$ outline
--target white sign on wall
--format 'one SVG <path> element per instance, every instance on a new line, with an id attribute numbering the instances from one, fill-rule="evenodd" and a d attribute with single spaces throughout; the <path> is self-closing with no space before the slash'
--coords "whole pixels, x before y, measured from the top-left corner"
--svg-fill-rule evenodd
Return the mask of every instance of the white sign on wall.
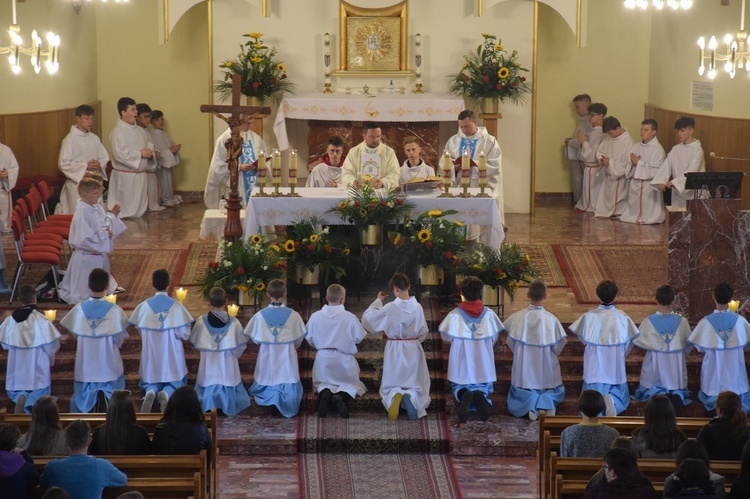
<path id="1" fill-rule="evenodd" d="M 713 111 L 713 106 L 714 84 L 711 82 L 695 81 L 691 81 L 691 110 Z"/>

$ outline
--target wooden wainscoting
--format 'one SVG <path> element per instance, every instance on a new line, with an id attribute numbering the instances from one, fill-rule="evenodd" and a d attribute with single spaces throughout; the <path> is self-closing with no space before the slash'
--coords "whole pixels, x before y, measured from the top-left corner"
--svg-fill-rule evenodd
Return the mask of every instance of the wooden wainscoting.
<path id="1" fill-rule="evenodd" d="M 647 104 L 645 108 L 645 118 L 655 119 L 659 124 L 658 138 L 667 153 L 677 142 L 676 132 L 673 127 L 678 117 L 689 116 L 694 118 L 696 123 L 696 130 L 695 137 L 700 140 L 704 151 L 707 171 L 742 171 L 750 173 L 750 119 L 727 118 L 701 115 L 664 109 Z M 742 189 L 742 210 L 750 210 L 750 178 L 744 178 Z M 723 160 L 709 157 L 711 152 L 720 157 L 747 158 L 749 161 Z M 630 133 L 635 141 L 638 137 L 638 131 Z"/>
<path id="2" fill-rule="evenodd" d="M 23 177 L 35 175 L 56 175 L 58 171 L 58 160 L 62 139 L 69 133 L 71 126 L 75 124 L 75 107 L 57 110 L 27 113 L 0 115 L 0 142 L 10 147 L 18 161 L 20 170 L 19 176 Z M 90 104 L 95 109 L 96 117 L 93 131 L 101 137 L 101 126 L 99 118 L 101 114 L 101 100 Z"/>

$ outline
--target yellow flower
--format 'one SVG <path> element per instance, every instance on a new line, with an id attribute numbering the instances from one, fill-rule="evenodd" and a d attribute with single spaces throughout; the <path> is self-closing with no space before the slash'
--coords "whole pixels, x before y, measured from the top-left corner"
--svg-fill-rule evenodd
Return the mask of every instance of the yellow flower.
<path id="1" fill-rule="evenodd" d="M 318 239 L 320 237 L 316 234 L 312 234 L 309 239 L 309 240 L 311 243 L 315 243 Z"/>
<path id="2" fill-rule="evenodd" d="M 246 285 L 238 285 L 237 288 L 239 290 L 245 292 L 249 289 Z"/>
<path id="3" fill-rule="evenodd" d="M 258 39 L 262 37 L 263 34 L 258 32 L 252 32 L 247 36 Z"/>
<path id="4" fill-rule="evenodd" d="M 225 64 L 225 65 L 227 68 L 231 68 L 232 64 L 232 61 L 227 61 Z"/>
<path id="5" fill-rule="evenodd" d="M 251 242 L 256 245 L 261 243 L 263 239 L 261 235 L 256 234 L 251 237 Z"/>
<path id="6" fill-rule="evenodd" d="M 277 66 L 278 70 L 282 72 L 282 73 L 286 72 L 286 68 L 285 64 L 281 63 L 280 62 Z"/>
<path id="7" fill-rule="evenodd" d="M 393 240 L 393 244 L 396 245 L 398 244 L 401 238 L 401 235 L 397 233 Z"/>
<path id="8" fill-rule="evenodd" d="M 339 209 L 343 209 L 346 208 L 347 204 L 347 202 L 346 200 L 342 200 L 338 205 Z"/>
<path id="9" fill-rule="evenodd" d="M 459 221 L 454 221 L 454 224 L 459 227 L 463 227 L 463 222 Z"/>
<path id="10" fill-rule="evenodd" d="M 293 240 L 287 240 L 284 244 L 284 248 L 287 253 L 290 253 L 295 251 L 295 244 Z"/>
<path id="11" fill-rule="evenodd" d="M 255 286 L 255 289 L 258 291 L 262 291 L 265 289 L 266 285 L 262 282 L 258 282 Z"/>
<path id="12" fill-rule="evenodd" d="M 429 230 L 425 229 L 422 230 L 421 230 L 417 233 L 417 237 L 418 241 L 423 242 L 423 243 L 429 241 L 431 238 L 431 234 Z"/>
<path id="13" fill-rule="evenodd" d="M 481 33 L 482 36 L 486 38 L 494 38 L 493 35 L 492 35 L 485 33 Z"/>
<path id="14" fill-rule="evenodd" d="M 506 273 L 502 272 L 504 273 L 502 273 L 498 275 L 498 279 L 502 280 L 506 278 L 507 277 Z"/>
<path id="15" fill-rule="evenodd" d="M 250 61 L 256 64 L 260 63 L 263 59 L 260 57 L 253 57 Z"/>
<path id="16" fill-rule="evenodd" d="M 367 210 L 363 208 L 360 208 L 359 213 L 359 215 L 363 217 L 367 215 Z"/>
<path id="17" fill-rule="evenodd" d="M 503 45 L 499 44 L 495 45 L 495 50 L 498 51 L 503 51 L 504 49 Z"/>
<path id="18" fill-rule="evenodd" d="M 432 210 L 427 212 L 427 215 L 431 217 L 438 217 L 442 215 L 442 211 L 440 210 Z"/>
<path id="19" fill-rule="evenodd" d="M 510 72 L 508 68 L 504 67 L 503 67 L 498 70 L 498 77 L 503 79 L 508 77 L 506 76 L 508 76 Z"/>
<path id="20" fill-rule="evenodd" d="M 345 256 L 349 255 L 351 251 L 350 248 L 345 248 L 342 252 L 343 255 Z"/>
<path id="21" fill-rule="evenodd" d="M 274 251 L 278 252 L 280 251 L 280 247 L 278 243 L 274 243 L 272 246 L 273 250 L 276 250 Z"/>
<path id="22" fill-rule="evenodd" d="M 363 181 L 368 182 L 370 182 L 372 180 L 372 176 L 368 174 L 364 174 L 366 175 L 363 175 Z"/>
<path id="23" fill-rule="evenodd" d="M 481 269 L 482 268 L 481 265 L 477 264 L 475 264 L 474 263 L 473 268 L 477 269 Z"/>
<path id="24" fill-rule="evenodd" d="M 519 284 L 519 282 L 514 280 L 509 283 L 509 286 L 514 290 L 518 288 Z"/>
<path id="25" fill-rule="evenodd" d="M 260 43 L 257 43 L 253 44 L 253 46 L 255 49 L 259 49 L 263 47 L 264 46 Z"/>

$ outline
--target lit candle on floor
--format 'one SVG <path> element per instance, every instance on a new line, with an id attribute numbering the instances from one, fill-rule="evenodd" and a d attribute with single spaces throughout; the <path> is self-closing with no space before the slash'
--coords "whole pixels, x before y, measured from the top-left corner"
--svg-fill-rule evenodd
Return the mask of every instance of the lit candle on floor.
<path id="1" fill-rule="evenodd" d="M 45 317 L 51 322 L 53 322 L 56 320 L 56 316 L 57 310 L 45 310 L 44 313 Z"/>
<path id="2" fill-rule="evenodd" d="M 115 294 L 109 294 L 104 297 L 105 300 L 111 303 L 116 304 L 117 302 L 117 298 Z"/>
<path id="3" fill-rule="evenodd" d="M 236 317 L 239 311 L 239 306 L 235 304 L 231 304 L 227 306 L 228 314 L 228 315 L 232 317 Z"/>
<path id="4" fill-rule="evenodd" d="M 179 301 L 181 303 L 183 303 L 186 298 L 187 293 L 187 289 L 181 287 L 176 290 L 175 291 L 175 299 Z"/>
<path id="5" fill-rule="evenodd" d="M 739 308 L 740 304 L 740 301 L 736 300 L 731 300 L 728 304 L 728 306 L 729 310 L 733 312 L 737 312 Z"/>

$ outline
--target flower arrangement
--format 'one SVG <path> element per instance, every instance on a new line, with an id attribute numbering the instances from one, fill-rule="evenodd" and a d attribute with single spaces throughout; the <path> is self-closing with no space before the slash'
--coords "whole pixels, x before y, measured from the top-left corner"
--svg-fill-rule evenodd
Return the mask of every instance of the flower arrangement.
<path id="1" fill-rule="evenodd" d="M 288 238 L 283 245 L 283 251 L 287 256 L 289 266 L 299 266 L 312 271 L 316 265 L 321 269 L 325 269 L 328 275 L 334 274 L 336 281 L 345 275 L 345 266 L 348 261 L 351 250 L 348 244 L 341 238 L 336 238 L 329 233 L 329 228 L 324 226 L 324 221 L 316 217 L 294 221 L 288 231 Z"/>
<path id="2" fill-rule="evenodd" d="M 466 276 L 475 276 L 482 280 L 484 284 L 495 288 L 499 287 L 505 290 L 509 297 L 513 300 L 520 281 L 527 282 L 539 277 L 539 272 L 531 263 L 528 255 L 515 243 L 503 243 L 499 249 L 488 246 L 480 243 L 478 247 L 472 252 L 463 256 L 463 262 L 457 272 Z"/>
<path id="3" fill-rule="evenodd" d="M 370 180 L 365 176 L 362 187 L 358 189 L 353 187 L 349 188 L 349 199 L 340 201 L 339 205 L 328 211 L 338 214 L 342 219 L 355 226 L 358 230 L 362 230 L 371 225 L 384 226 L 391 222 L 397 222 L 405 218 L 412 208 L 412 204 L 406 202 L 406 195 L 398 190 L 393 190 L 386 193 L 374 189 Z"/>
<path id="4" fill-rule="evenodd" d="M 261 235 L 255 234 L 246 242 L 240 241 L 221 243 L 222 253 L 221 261 L 215 262 L 209 262 L 206 274 L 200 283 L 202 295 L 207 298 L 211 289 L 219 286 L 229 293 L 240 291 L 257 295 L 265 291 L 269 280 L 286 277 L 286 263 L 282 258 L 282 254 L 279 248 L 266 242 Z"/>
<path id="5" fill-rule="evenodd" d="M 403 232 L 389 232 L 388 236 L 397 251 L 402 254 L 405 261 L 425 267 L 431 265 L 436 265 L 446 270 L 456 268 L 460 263 L 459 253 L 464 246 L 465 242 L 462 221 L 448 221 L 443 217 L 456 214 L 456 210 L 432 210 L 421 214 L 415 221 L 411 219 L 405 222 Z"/>
<path id="6" fill-rule="evenodd" d="M 515 49 L 509 54 L 503 46 L 501 40 L 493 35 L 483 33 L 484 43 L 479 45 L 476 52 L 464 57 L 465 63 L 461 71 L 454 75 L 450 76 L 449 90 L 451 94 L 475 99 L 488 98 L 496 98 L 501 101 L 508 100 L 513 103 L 517 103 L 523 100 L 524 95 L 532 91 L 526 83 L 526 77 L 521 74 L 529 71 L 518 63 L 518 54 Z"/>
<path id="7" fill-rule="evenodd" d="M 242 76 L 241 91 L 244 95 L 257 98 L 262 104 L 269 97 L 280 100 L 284 93 L 290 93 L 295 86 L 287 78 L 286 65 L 276 59 L 277 55 L 276 49 L 265 45 L 262 39 L 262 33 L 253 32 L 242 36 L 250 38 L 244 45 L 240 45 L 241 51 L 235 59 L 227 60 L 218 66 L 224 70 L 224 79 L 215 83 L 214 89 L 220 96 L 223 101 L 231 97 L 232 86 L 231 77 L 234 73 Z"/>

